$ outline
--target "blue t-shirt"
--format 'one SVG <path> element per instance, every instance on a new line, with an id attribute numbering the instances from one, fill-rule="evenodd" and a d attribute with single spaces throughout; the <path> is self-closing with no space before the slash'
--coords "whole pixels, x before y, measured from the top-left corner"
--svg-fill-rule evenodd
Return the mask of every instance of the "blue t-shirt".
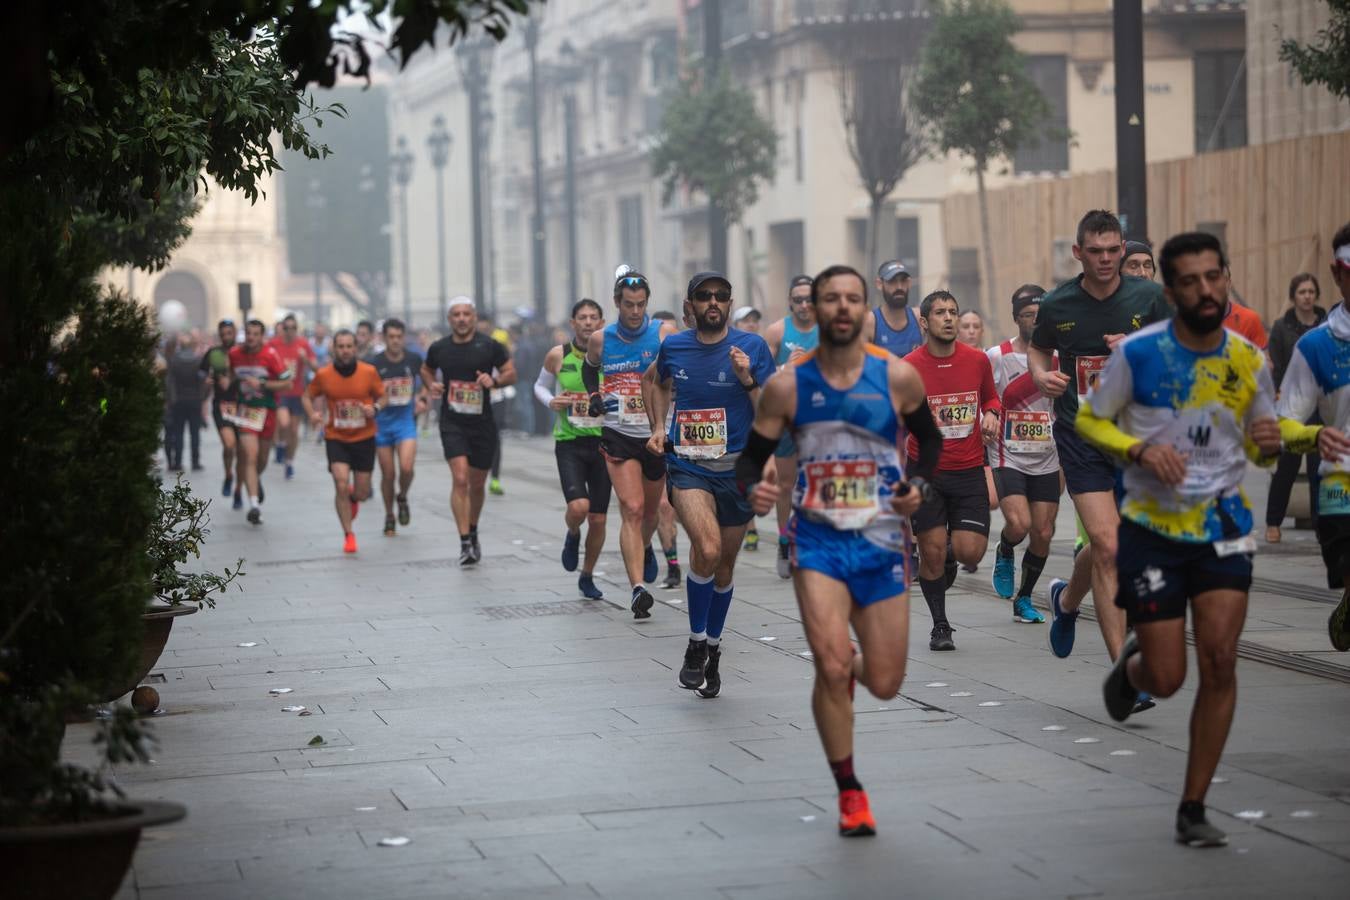
<path id="1" fill-rule="evenodd" d="M 739 454 L 745 446 L 755 413 L 751 395 L 736 377 L 730 356 L 730 347 L 737 347 L 749 356 L 751 373 L 757 383 L 763 385 L 776 369 L 767 344 L 758 334 L 731 329 L 722 340 L 712 344 L 699 342 L 696 331 L 691 329 L 669 336 L 662 344 L 656 363 L 661 381 L 672 380 L 674 401 L 669 433 L 672 451 L 667 458 L 669 467 L 688 471 L 730 475 Z"/>
<path id="2" fill-rule="evenodd" d="M 415 402 L 423 359 L 419 354 L 405 351 L 403 358 L 396 363 L 390 360 L 383 351 L 371 360 L 384 384 L 387 405 L 377 413 L 377 427 L 386 430 L 402 422 L 412 420 L 415 416 Z"/>

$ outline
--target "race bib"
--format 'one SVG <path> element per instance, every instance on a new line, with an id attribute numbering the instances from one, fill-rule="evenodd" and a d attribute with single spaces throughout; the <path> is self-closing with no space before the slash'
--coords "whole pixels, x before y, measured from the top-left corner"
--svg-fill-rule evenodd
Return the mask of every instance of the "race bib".
<path id="1" fill-rule="evenodd" d="M 1213 545 L 1216 555 L 1220 558 L 1241 554 L 1254 554 L 1257 548 L 1255 538 L 1250 534 L 1243 537 L 1234 539 L 1215 541 Z"/>
<path id="2" fill-rule="evenodd" d="M 412 403 L 413 397 L 414 379 L 409 375 L 384 379 L 385 396 L 388 406 L 406 406 Z"/>
<path id="3" fill-rule="evenodd" d="M 366 423 L 366 418 L 360 401 L 352 400 L 338 400 L 333 403 L 333 426 L 338 429 L 358 429 L 364 427 Z"/>
<path id="4" fill-rule="evenodd" d="M 1080 404 L 1085 402 L 1090 390 L 1096 383 L 1109 358 L 1108 356 L 1088 356 L 1075 359 L 1077 395 Z"/>
<path id="5" fill-rule="evenodd" d="M 715 459 L 725 455 L 727 448 L 727 429 L 725 409 L 679 410 L 675 415 L 678 440 L 674 449 L 678 456 L 691 459 Z"/>
<path id="6" fill-rule="evenodd" d="M 978 392 L 963 392 L 950 394 L 928 396 L 928 402 L 936 423 L 944 439 L 960 439 L 968 436 L 973 432 L 978 406 Z"/>
<path id="7" fill-rule="evenodd" d="M 446 402 L 451 411 L 462 414 L 479 415 L 483 414 L 483 387 L 476 382 L 449 380 L 446 385 Z"/>
<path id="8" fill-rule="evenodd" d="M 1317 508 L 1320 515 L 1350 515 L 1350 475 L 1344 472 L 1336 471 L 1322 475 L 1319 479 Z"/>
<path id="9" fill-rule="evenodd" d="M 239 427 L 255 432 L 262 432 L 265 427 L 268 410 L 263 407 L 241 406 L 234 403 L 221 403 L 221 409 L 222 417 Z M 231 412 L 226 412 L 228 407 Z"/>
<path id="10" fill-rule="evenodd" d="M 826 522 L 839 530 L 855 530 L 863 528 L 875 519 L 880 511 L 876 462 L 872 460 L 841 460 L 828 462 L 810 463 L 804 467 L 805 488 L 800 504 L 800 510 L 810 518 Z"/>
<path id="11" fill-rule="evenodd" d="M 1051 415 L 1049 411 L 1006 410 L 1004 416 L 1004 428 L 1003 433 L 1005 449 L 1010 453 L 1025 454 L 1034 454 L 1045 453 L 1053 449 Z"/>
<path id="12" fill-rule="evenodd" d="M 589 413 L 590 403 L 590 396 L 583 392 L 565 392 L 561 395 L 567 399 L 569 404 L 566 411 L 567 420 L 573 426 L 579 428 L 599 428 L 603 422 L 603 417 L 591 417 Z"/>
<path id="13" fill-rule="evenodd" d="M 625 372 L 605 376 L 607 389 L 615 395 L 618 401 L 617 415 L 619 424 L 644 426 L 649 424 L 641 389 L 641 375 L 635 372 Z"/>

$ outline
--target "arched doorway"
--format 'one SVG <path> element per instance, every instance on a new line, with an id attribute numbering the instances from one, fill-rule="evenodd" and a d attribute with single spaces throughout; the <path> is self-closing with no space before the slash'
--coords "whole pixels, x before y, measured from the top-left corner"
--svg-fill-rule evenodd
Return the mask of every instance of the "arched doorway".
<path id="1" fill-rule="evenodd" d="M 154 294 L 154 303 L 157 311 L 166 301 L 175 300 L 184 305 L 187 315 L 187 327 L 206 329 L 209 324 L 207 293 L 204 285 L 196 276 L 184 271 L 174 271 L 166 274 L 156 283 Z"/>

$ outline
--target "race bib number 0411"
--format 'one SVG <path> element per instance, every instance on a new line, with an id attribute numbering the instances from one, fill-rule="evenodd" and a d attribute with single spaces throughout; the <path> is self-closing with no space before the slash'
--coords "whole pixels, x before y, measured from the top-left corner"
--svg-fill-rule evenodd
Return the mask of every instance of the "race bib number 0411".
<path id="1" fill-rule="evenodd" d="M 684 458 L 695 459 L 715 459 L 725 455 L 727 448 L 727 429 L 725 408 L 677 411 L 675 418 L 677 431 L 676 454 Z"/>
<path id="2" fill-rule="evenodd" d="M 839 530 L 858 530 L 869 524 L 879 513 L 877 466 L 874 460 L 841 460 L 826 462 L 810 463 L 804 468 L 805 488 L 800 507 L 809 518 L 825 521 Z"/>

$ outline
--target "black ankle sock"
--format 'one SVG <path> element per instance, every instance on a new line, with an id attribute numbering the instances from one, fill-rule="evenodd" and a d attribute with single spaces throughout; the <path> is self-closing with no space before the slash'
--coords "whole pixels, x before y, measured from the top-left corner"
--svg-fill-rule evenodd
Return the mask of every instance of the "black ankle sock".
<path id="1" fill-rule="evenodd" d="M 1021 585 L 1017 593 L 1017 597 L 1030 597 L 1047 561 L 1047 557 L 1033 554 L 1028 549 L 1024 554 L 1022 560 L 1022 566 Z"/>
<path id="2" fill-rule="evenodd" d="M 851 755 L 843 760 L 829 763 L 839 791 L 850 790 L 863 790 L 854 773 L 853 764 L 853 759 Z"/>
<path id="3" fill-rule="evenodd" d="M 472 537 L 476 537 L 478 533 L 478 527 L 476 523 L 470 526 L 469 535 Z"/>
<path id="4" fill-rule="evenodd" d="M 940 623 L 947 623 L 945 612 L 945 601 L 946 583 L 944 578 L 932 579 L 927 579 L 920 577 L 919 582 L 924 598 L 928 606 L 934 626 Z"/>
<path id="5" fill-rule="evenodd" d="M 678 561 L 678 551 L 676 542 L 672 542 L 671 546 L 667 549 L 663 549 L 663 552 L 668 564 L 676 564 Z"/>
<path id="6" fill-rule="evenodd" d="M 1000 533 L 999 542 L 998 541 L 996 552 L 999 557 L 1008 558 L 1012 558 L 1014 555 L 1016 543 L 1009 541 L 1004 533 Z"/>
<path id="7" fill-rule="evenodd" d="M 461 544 L 467 544 L 471 542 L 471 534 L 461 534 Z"/>
<path id="8" fill-rule="evenodd" d="M 1206 821 L 1205 808 L 1204 804 L 1197 801 L 1182 801 L 1178 809 L 1178 816 L 1184 818 L 1189 822 Z"/>

